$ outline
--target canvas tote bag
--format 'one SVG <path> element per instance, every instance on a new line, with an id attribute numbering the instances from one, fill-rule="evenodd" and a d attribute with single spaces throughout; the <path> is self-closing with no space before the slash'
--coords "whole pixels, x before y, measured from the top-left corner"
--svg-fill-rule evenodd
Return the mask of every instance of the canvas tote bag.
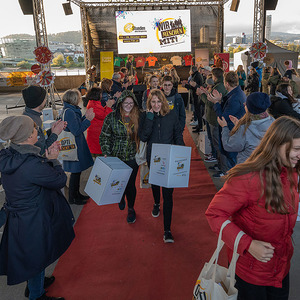
<path id="1" fill-rule="evenodd" d="M 240 231 L 235 240 L 233 256 L 230 265 L 228 269 L 217 264 L 219 255 L 224 243 L 221 239 L 222 237 L 222 232 L 225 226 L 231 222 L 228 220 L 223 223 L 219 234 L 217 248 L 211 258 L 209 262 L 205 264 L 199 276 L 193 291 L 193 299 L 198 300 L 237 300 L 238 290 L 234 287 L 235 283 L 235 275 L 236 263 L 238 259 L 239 255 L 237 252 L 239 242 L 241 238 L 244 234 L 244 232 Z"/>
<path id="2" fill-rule="evenodd" d="M 150 188 L 151 186 L 151 184 L 149 182 L 149 168 L 147 164 L 148 163 L 145 163 L 140 165 L 140 188 Z"/>
<path id="3" fill-rule="evenodd" d="M 136 161 L 138 165 L 144 164 L 146 161 L 146 156 L 147 142 L 144 142 L 140 141 L 139 148 L 139 149 L 135 156 Z"/>
<path id="4" fill-rule="evenodd" d="M 77 147 L 75 139 L 75 136 L 70 132 L 63 130 L 59 135 L 57 140 L 59 141 L 61 145 L 61 149 L 59 153 L 58 160 L 73 161 L 78 161 Z M 62 118 L 63 122 L 66 110 L 64 110 Z"/>

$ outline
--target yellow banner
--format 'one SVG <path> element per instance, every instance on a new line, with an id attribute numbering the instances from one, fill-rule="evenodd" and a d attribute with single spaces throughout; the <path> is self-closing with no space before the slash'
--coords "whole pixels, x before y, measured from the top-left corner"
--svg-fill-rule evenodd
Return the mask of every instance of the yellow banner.
<path id="1" fill-rule="evenodd" d="M 113 52 L 100 52 L 100 79 L 106 78 L 111 79 L 114 72 L 114 67 L 113 63 L 114 61 Z"/>
<path id="2" fill-rule="evenodd" d="M 0 86 L 24 86 L 30 84 L 35 75 L 33 72 L 10 72 L 12 73 L 5 72 L 1 72 L 0 75 Z"/>

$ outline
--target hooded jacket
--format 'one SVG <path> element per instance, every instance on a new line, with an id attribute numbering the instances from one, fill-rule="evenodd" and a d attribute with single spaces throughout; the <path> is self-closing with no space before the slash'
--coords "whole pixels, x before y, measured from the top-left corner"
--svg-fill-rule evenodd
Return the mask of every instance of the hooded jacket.
<path id="1" fill-rule="evenodd" d="M 230 129 L 226 126 L 222 128 L 222 141 L 223 147 L 226 151 L 231 152 L 238 152 L 237 159 L 237 164 L 242 163 L 248 158 L 256 147 L 257 147 L 267 130 L 274 120 L 271 116 L 260 120 L 252 120 L 244 135 L 245 125 L 241 125 L 238 131 L 234 135 L 230 136 Z"/>
<path id="2" fill-rule="evenodd" d="M 11 285 L 20 283 L 29 279 L 41 272 L 49 265 L 59 258 L 67 249 L 71 243 L 75 235 L 73 229 L 74 217 L 67 201 L 60 190 L 65 186 L 67 178 L 60 164 L 44 158 L 39 155 L 40 148 L 30 145 L 16 145 L 12 143 L 9 149 L 3 149 L 0 153 L 0 170 L 2 177 L 3 188 L 5 189 L 6 197 L 6 203 L 3 205 L 7 214 L 7 219 L 0 246 L 0 275 L 7 275 L 7 283 Z"/>
<path id="3" fill-rule="evenodd" d="M 299 194 L 294 186 L 293 191 L 294 197 L 291 197 L 290 184 L 286 168 L 282 167 L 280 174 L 284 199 L 288 208 L 288 214 L 283 214 L 268 212 L 265 208 L 265 197 L 261 197 L 261 190 L 260 175 L 257 173 L 250 173 L 232 178 L 230 181 L 226 181 L 223 187 L 214 197 L 205 213 L 210 226 L 215 233 L 218 233 L 223 223 L 231 217 L 231 223 L 224 228 L 222 235 L 222 239 L 228 247 L 228 256 L 231 260 L 235 238 L 241 229 L 245 234 L 241 239 L 238 248 L 239 257 L 236 267 L 236 274 L 245 281 L 251 284 L 265 286 L 270 286 L 281 288 L 283 278 L 288 274 L 290 267 L 290 261 L 293 254 L 292 235 L 297 216 L 299 200 Z M 275 248 L 273 258 L 267 263 L 258 260 L 247 251 L 253 239 L 270 243 Z M 295 183 L 299 182 L 295 171 L 292 177 Z"/>
<path id="4" fill-rule="evenodd" d="M 103 124 L 102 129 L 99 140 L 100 145 L 103 156 L 104 155 L 117 157 L 123 161 L 127 161 L 134 160 L 137 149 L 136 142 L 131 140 L 129 135 L 127 134 L 127 130 L 126 126 L 122 121 L 120 111 L 120 107 L 123 102 L 127 97 L 131 97 L 138 108 L 138 103 L 134 94 L 131 91 L 125 90 L 119 98 L 114 111 L 107 115 L 105 119 Z M 133 130 L 133 127 L 130 129 Z"/>

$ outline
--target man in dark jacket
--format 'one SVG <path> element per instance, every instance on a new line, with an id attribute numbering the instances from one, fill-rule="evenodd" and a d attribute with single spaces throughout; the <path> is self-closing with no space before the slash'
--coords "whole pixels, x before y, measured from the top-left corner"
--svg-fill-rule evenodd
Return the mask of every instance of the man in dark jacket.
<path id="1" fill-rule="evenodd" d="M 239 85 L 237 73 L 230 71 L 225 76 L 224 81 L 224 85 L 228 93 L 224 96 L 216 90 L 207 96 L 207 99 L 213 103 L 214 103 L 214 109 L 218 117 L 221 119 L 224 117 L 230 131 L 234 126 L 234 125 L 229 116 L 233 116 L 239 119 L 245 114 L 244 104 L 246 100 L 246 96 Z M 213 176 L 217 178 L 222 176 L 230 169 L 236 164 L 237 152 L 229 152 L 225 151 L 222 144 L 222 140 L 220 138 L 219 142 L 220 150 L 221 156 L 220 154 L 221 171 Z M 221 138 L 221 128 L 219 125 L 219 135 Z"/>
<path id="2" fill-rule="evenodd" d="M 192 131 L 197 133 L 203 130 L 203 122 L 202 118 L 204 114 L 204 104 L 198 96 L 196 92 L 199 87 L 203 86 L 203 79 L 202 75 L 198 72 L 197 66 L 192 66 L 191 69 L 192 72 L 191 77 L 189 83 L 185 82 L 183 82 L 183 87 L 187 88 L 187 89 L 192 91 L 192 94 L 195 111 L 195 115 L 198 121 L 198 124 L 195 129 Z"/>
<path id="3" fill-rule="evenodd" d="M 117 92 L 121 92 L 126 89 L 122 86 L 121 79 L 121 75 L 117 72 L 113 74 L 112 78 L 113 84 L 111 90 L 111 96 L 114 96 Z"/>
<path id="4" fill-rule="evenodd" d="M 165 76 L 163 79 L 162 90 L 164 93 L 169 104 L 170 109 L 175 111 L 178 117 L 182 131 L 184 130 L 186 121 L 186 116 L 184 104 L 182 97 L 175 89 L 173 89 L 172 77 L 170 76 Z"/>
<path id="5" fill-rule="evenodd" d="M 66 122 L 60 120 L 54 123 L 51 129 L 46 132 L 43 128 L 43 124 L 41 118 L 42 112 L 46 105 L 46 91 L 42 87 L 36 86 L 30 86 L 22 90 L 22 93 L 25 104 L 26 105 L 23 114 L 28 116 L 35 122 L 38 127 L 38 141 L 35 145 L 41 149 L 40 154 L 44 154 L 46 149 L 47 149 L 57 140 L 58 136 L 66 126 Z"/>

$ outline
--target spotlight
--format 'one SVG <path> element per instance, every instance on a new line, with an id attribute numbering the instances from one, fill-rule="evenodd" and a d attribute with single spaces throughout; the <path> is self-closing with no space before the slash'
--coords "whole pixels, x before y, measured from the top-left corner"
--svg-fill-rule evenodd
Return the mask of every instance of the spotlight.
<path id="1" fill-rule="evenodd" d="M 73 14 L 73 13 L 70 2 L 66 2 L 68 3 L 64 3 L 62 4 L 64 11 L 65 15 L 69 15 Z"/>

